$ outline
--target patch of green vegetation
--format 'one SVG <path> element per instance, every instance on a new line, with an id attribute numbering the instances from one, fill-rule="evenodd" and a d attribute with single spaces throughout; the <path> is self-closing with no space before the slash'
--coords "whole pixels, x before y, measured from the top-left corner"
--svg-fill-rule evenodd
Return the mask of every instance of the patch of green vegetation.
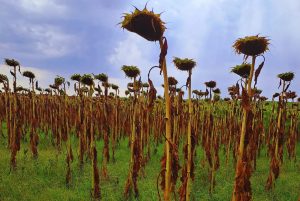
<path id="1" fill-rule="evenodd" d="M 49 201 L 58 201 L 62 200 L 75 201 L 90 200 L 91 180 L 91 161 L 87 159 L 81 172 L 77 158 L 78 142 L 74 136 L 72 141 L 74 156 L 74 161 L 71 166 L 72 172 L 72 184 L 68 189 L 65 184 L 66 166 L 66 148 L 64 144 L 60 153 L 57 150 L 51 143 L 51 135 L 40 134 L 39 155 L 37 160 L 32 159 L 29 147 L 29 139 L 23 139 L 21 149 L 17 156 L 17 170 L 14 172 L 10 171 L 9 160 L 10 162 L 10 153 L 6 146 L 8 140 L 0 135 L 0 200 L 3 201 Z M 294 162 L 288 160 L 286 156 L 274 191 L 268 192 L 264 190 L 266 181 L 269 171 L 269 159 L 266 154 L 266 147 L 261 152 L 257 162 L 257 168 L 251 177 L 253 197 L 254 201 L 272 200 L 285 201 L 294 201 L 298 199 L 300 195 L 300 161 Z M 192 186 L 191 200 L 217 201 L 222 200 L 230 200 L 233 187 L 234 173 L 234 166 L 231 155 L 230 161 L 226 165 L 225 158 L 225 153 L 222 147 L 220 149 L 220 168 L 216 173 L 216 184 L 214 192 L 210 195 L 209 191 L 208 168 L 204 153 L 202 148 L 198 146 L 195 164 L 195 179 Z M 130 153 L 128 145 L 128 140 L 122 140 L 118 145 L 115 154 L 116 160 L 114 164 L 111 160 L 108 165 L 109 180 L 104 180 L 100 179 L 101 192 L 103 200 L 108 201 L 123 200 L 123 193 L 129 167 Z M 151 160 L 147 163 L 144 176 L 141 175 L 138 181 L 138 186 L 140 194 L 140 201 L 157 201 L 157 177 L 160 170 L 160 159 L 163 153 L 163 145 L 159 144 L 157 148 L 157 152 L 154 152 L 155 145 L 153 142 Z M 103 141 L 97 143 L 99 170 L 101 168 Z M 182 144 L 179 148 L 181 163 L 183 163 L 182 148 Z M 297 158 L 300 158 L 300 149 L 297 149 Z M 177 183 L 177 190 L 180 184 L 180 177 L 179 177 Z M 6 134 L 6 128 L 4 127 L 4 137 Z M 181 170 L 178 175 L 181 176 Z M 135 200 L 133 197 L 129 200 Z"/>

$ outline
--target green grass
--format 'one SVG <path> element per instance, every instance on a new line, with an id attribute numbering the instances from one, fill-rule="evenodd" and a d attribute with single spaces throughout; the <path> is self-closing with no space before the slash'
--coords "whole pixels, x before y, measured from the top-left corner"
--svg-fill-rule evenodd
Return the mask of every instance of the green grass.
<path id="1" fill-rule="evenodd" d="M 30 149 L 27 153 L 23 152 L 29 149 L 28 138 L 26 142 L 22 142 L 22 146 L 17 158 L 17 170 L 13 172 L 10 171 L 9 163 L 10 159 L 10 154 L 6 146 L 6 139 L 0 136 L 0 200 L 3 201 L 51 201 L 59 201 L 63 200 L 70 201 L 79 201 L 90 200 L 91 180 L 91 166 L 90 161 L 86 161 L 82 173 L 79 169 L 77 157 L 77 141 L 73 138 L 74 152 L 74 156 L 75 160 L 72 164 L 72 185 L 68 189 L 65 184 L 66 164 L 65 160 L 66 156 L 65 146 L 59 155 L 57 151 L 50 143 L 50 136 L 43 136 L 40 137 L 39 152 L 39 156 L 37 160 L 32 159 Z M 254 201 L 266 201 L 270 200 L 287 201 L 297 201 L 300 195 L 300 162 L 291 162 L 285 159 L 279 178 L 276 183 L 276 189 L 272 192 L 265 192 L 264 187 L 269 170 L 269 161 L 265 154 L 265 150 L 263 150 L 257 164 L 257 169 L 253 174 L 251 181 Z M 231 161 L 226 167 L 225 160 L 225 156 L 222 149 L 220 150 L 221 166 L 216 175 L 216 187 L 213 194 L 209 195 L 208 190 L 209 186 L 208 177 L 208 166 L 202 166 L 200 161 L 205 159 L 203 150 L 198 146 L 196 160 L 196 176 L 193 183 L 191 200 L 207 200 L 211 201 L 230 200 L 233 187 L 234 171 Z M 101 180 L 101 192 L 103 200 L 107 201 L 120 200 L 124 200 L 123 196 L 124 186 L 128 172 L 130 153 L 127 140 L 122 140 L 116 150 L 116 163 L 110 162 L 108 165 L 108 172 L 111 179 L 107 181 Z M 160 169 L 160 160 L 163 150 L 163 146 L 159 145 L 157 153 L 153 154 L 145 169 L 145 178 L 141 177 L 138 182 L 141 201 L 157 201 L 156 179 Z M 102 152 L 103 142 L 97 142 L 99 169 L 101 169 Z M 297 158 L 300 159 L 300 150 L 298 147 Z M 180 185 L 179 178 L 176 186 Z M 182 148 L 179 149 L 181 154 Z"/>

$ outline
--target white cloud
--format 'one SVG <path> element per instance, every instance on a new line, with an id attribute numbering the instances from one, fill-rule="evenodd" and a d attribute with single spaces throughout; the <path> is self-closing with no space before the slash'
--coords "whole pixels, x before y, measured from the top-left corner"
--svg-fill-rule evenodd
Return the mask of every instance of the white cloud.
<path id="1" fill-rule="evenodd" d="M 55 73 L 52 72 L 47 70 L 42 69 L 35 67 L 25 67 L 21 66 L 21 72 L 26 71 L 30 71 L 34 73 L 36 77 L 36 81 L 37 79 L 39 83 L 39 86 L 43 88 L 47 88 L 49 84 L 53 83 L 54 77 L 55 77 Z M 7 75 L 8 79 L 9 77 L 10 87 L 12 87 L 13 78 L 12 77 L 10 74 L 10 70 L 11 71 L 14 69 L 6 65 L 0 65 L 0 73 L 3 74 Z M 18 72 L 17 75 L 17 86 L 22 86 L 26 88 L 28 88 L 30 87 L 28 78 L 27 78 L 23 76 Z"/>

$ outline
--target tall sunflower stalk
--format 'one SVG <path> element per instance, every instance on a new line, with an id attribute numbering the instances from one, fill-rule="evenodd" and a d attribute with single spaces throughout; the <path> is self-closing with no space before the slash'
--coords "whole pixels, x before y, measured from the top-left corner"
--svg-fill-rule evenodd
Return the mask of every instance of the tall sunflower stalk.
<path id="1" fill-rule="evenodd" d="M 137 76 L 140 75 L 140 70 L 135 66 L 129 66 L 123 65 L 122 69 L 127 77 L 133 79 L 133 90 L 134 94 L 132 106 L 133 109 L 132 124 L 131 128 L 130 145 L 131 154 L 130 161 L 129 173 L 125 187 L 125 192 L 124 190 L 125 197 L 129 197 L 129 194 L 130 196 L 132 190 L 134 191 L 136 199 L 139 196 L 137 184 L 137 179 L 141 164 L 140 163 L 141 152 L 140 148 L 139 143 L 140 136 L 137 136 L 137 126 L 136 119 L 138 111 L 139 105 L 137 96 L 138 88 L 138 84 L 136 80 Z"/>
<path id="2" fill-rule="evenodd" d="M 191 175 L 193 175 L 193 166 L 194 168 L 193 154 L 195 146 L 195 139 L 192 139 L 196 136 L 192 136 L 192 113 L 193 113 L 191 94 L 192 93 L 191 88 L 191 81 L 192 69 L 196 66 L 196 62 L 191 59 L 182 59 L 175 57 L 173 61 L 175 65 L 179 70 L 188 72 L 188 77 L 186 83 L 187 88 L 188 86 L 188 118 L 187 139 L 187 143 L 185 148 L 183 149 L 186 151 L 185 156 L 185 167 L 183 168 L 182 183 L 183 183 L 180 189 L 180 196 L 182 201 L 188 201 L 190 200 L 191 184 Z"/>
<path id="3" fill-rule="evenodd" d="M 164 193 L 164 200 L 168 201 L 172 198 L 170 197 L 171 185 L 171 156 L 170 152 L 171 132 L 170 106 L 170 99 L 168 91 L 169 89 L 167 69 L 165 56 L 167 55 L 167 51 L 168 47 L 166 38 L 163 36 L 165 29 L 164 22 L 160 18 L 160 14 L 156 14 L 152 11 L 148 11 L 146 7 L 142 10 L 136 8 L 134 12 L 127 14 L 125 14 L 124 19 L 121 23 L 121 27 L 137 34 L 149 41 L 159 41 L 161 51 L 159 61 L 159 67 L 163 73 L 164 83 L 164 93 L 166 105 L 165 110 L 166 111 L 165 116 L 166 123 L 165 130 L 166 137 L 165 144 L 165 155 L 162 160 L 162 164 L 164 169 L 162 174 L 164 178 L 163 179 L 164 187 L 163 185 Z"/>
<path id="4" fill-rule="evenodd" d="M 248 150 L 247 151 L 250 135 L 251 135 L 250 131 L 252 126 L 253 114 L 251 109 L 252 105 L 252 83 L 255 71 L 255 84 L 256 84 L 258 76 L 263 65 L 263 63 L 255 70 L 255 63 L 257 56 L 261 55 L 268 50 L 269 41 L 266 37 L 262 37 L 258 36 L 248 36 L 244 38 L 240 38 L 234 42 L 233 47 L 238 54 L 244 54 L 244 61 L 251 55 L 252 59 L 249 77 L 247 78 L 246 85 L 246 89 L 242 88 L 242 105 L 243 109 L 242 118 L 242 125 L 239 144 L 238 152 L 238 156 L 236 168 L 235 177 L 234 189 L 232 197 L 232 201 L 247 201 L 252 199 L 252 195 L 250 179 L 252 170 L 250 156 L 247 154 Z"/>

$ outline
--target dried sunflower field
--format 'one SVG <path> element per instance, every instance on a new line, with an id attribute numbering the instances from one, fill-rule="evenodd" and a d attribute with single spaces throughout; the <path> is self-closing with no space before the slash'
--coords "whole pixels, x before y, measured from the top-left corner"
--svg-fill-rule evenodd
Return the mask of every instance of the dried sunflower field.
<path id="1" fill-rule="evenodd" d="M 161 51 L 157 53 L 157 65 L 146 69 L 131 65 L 124 65 L 120 67 L 128 82 L 125 96 L 120 96 L 120 87 L 112 82 L 106 71 L 98 74 L 73 74 L 67 78 L 56 76 L 48 88 L 42 88 L 34 72 L 23 71 L 21 63 L 14 59 L 4 59 L 4 66 L 10 69 L 10 75 L 0 74 L 0 200 L 105 200 L 141 200 L 149 201 L 154 200 L 177 201 L 204 200 L 261 201 L 263 200 L 298 201 L 300 197 L 300 98 L 290 88 L 297 77 L 292 71 L 278 74 L 274 89 L 277 91 L 270 100 L 264 96 L 262 90 L 257 88 L 265 63 L 269 60 L 264 54 L 268 51 L 272 42 L 271 38 L 260 35 L 247 36 L 237 39 L 231 46 L 242 62 L 228 70 L 236 76 L 236 80 L 227 90 L 228 98 L 221 98 L 218 81 L 208 80 L 203 85 L 203 91 L 192 85 L 193 71 L 197 69 L 197 64 L 193 59 L 173 57 L 172 64 L 186 78 L 186 82 L 180 85 L 176 78 L 168 75 L 169 63 L 165 60 L 168 56 L 168 42 L 165 36 L 166 26 L 160 15 L 146 8 L 135 8 L 133 12 L 125 13 L 119 26 L 123 29 L 138 35 L 149 42 L 155 42 Z M 151 78 L 152 74 L 160 72 L 163 81 L 164 95 L 159 96 Z M 25 76 L 30 83 L 30 89 L 18 85 L 18 76 Z M 74 87 L 75 94 L 68 94 L 66 90 L 70 86 Z M 146 80 L 142 80 L 141 71 L 149 72 Z"/>

